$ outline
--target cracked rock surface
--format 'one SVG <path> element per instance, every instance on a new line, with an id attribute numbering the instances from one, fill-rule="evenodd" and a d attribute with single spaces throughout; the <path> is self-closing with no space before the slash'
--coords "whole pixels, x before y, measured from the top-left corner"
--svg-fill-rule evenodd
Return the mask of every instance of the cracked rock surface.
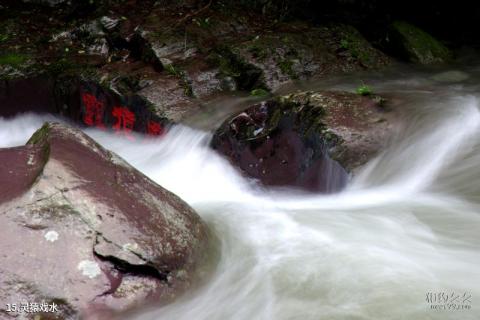
<path id="1" fill-rule="evenodd" d="M 80 131 L 60 124 L 47 123 L 35 133 L 24 147 L 0 149 L 0 222 L 2 226 L 0 241 L 0 319 L 17 318 L 22 315 L 5 311 L 6 303 L 38 302 L 57 303 L 60 311 L 52 316 L 59 319 L 76 319 L 81 316 L 88 317 L 101 311 L 123 311 L 148 300 L 167 301 L 186 288 L 192 282 L 192 272 L 205 252 L 207 244 L 207 229 L 197 214 L 179 198 L 156 184 L 114 154 L 106 150 Z"/>

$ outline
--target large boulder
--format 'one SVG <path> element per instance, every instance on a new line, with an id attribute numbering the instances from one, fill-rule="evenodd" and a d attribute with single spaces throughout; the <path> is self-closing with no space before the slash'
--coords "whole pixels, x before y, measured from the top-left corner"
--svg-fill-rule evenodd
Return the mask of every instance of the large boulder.
<path id="1" fill-rule="evenodd" d="M 78 77 L 68 76 L 57 78 L 45 76 L 37 76 L 37 77 L 13 79 L 0 82 L 0 117 L 12 117 L 25 112 L 46 113 L 58 114 L 84 126 L 93 127 L 105 130 L 110 130 L 122 135 L 129 137 L 133 131 L 144 133 L 149 135 L 158 136 L 164 134 L 172 124 L 166 118 L 166 111 L 160 116 L 145 99 L 124 89 L 126 85 L 122 83 L 117 83 L 111 88 L 106 88 L 95 81 L 85 81 Z"/>
<path id="2" fill-rule="evenodd" d="M 198 215 L 181 199 L 159 186 L 114 154 L 106 150 L 80 131 L 60 124 L 47 123 L 32 136 L 26 146 L 0 149 L 0 222 L 3 231 L 0 236 L 0 302 L 1 318 L 12 319 L 25 314 L 21 312 L 7 312 L 7 304 L 37 303 L 56 304 L 59 312 L 42 314 L 38 309 L 28 309 L 29 315 L 58 319 L 73 319 L 103 312 L 123 311 L 148 301 L 167 301 L 186 288 L 193 280 L 193 271 L 205 254 L 208 239 L 207 228 Z"/>
<path id="3" fill-rule="evenodd" d="M 284 84 L 298 79 L 305 80 L 314 77 L 320 77 L 331 74 L 336 74 L 368 69 L 379 69 L 391 63 L 391 59 L 375 48 L 364 38 L 358 30 L 349 25 L 337 23 L 315 28 L 307 28 L 302 25 L 293 25 L 291 30 L 263 34 L 238 44 L 233 45 L 233 51 L 244 61 L 260 70 L 265 87 L 273 91 L 277 89 Z"/>
<path id="4" fill-rule="evenodd" d="M 431 35 L 423 30 L 411 24 L 404 21 L 396 21 L 391 25 L 388 39 L 389 45 L 391 50 L 407 59 L 412 62 L 424 64 L 435 64 L 448 62 L 452 57 L 451 51 Z"/>
<path id="5" fill-rule="evenodd" d="M 394 128 L 390 112 L 383 106 L 384 101 L 378 97 L 368 97 L 346 92 L 302 92 L 260 103 L 225 121 L 212 138 L 212 147 L 224 155 L 248 176 L 255 178 L 267 185 L 280 186 L 293 186 L 315 191 L 330 192 L 338 191 L 344 187 L 349 175 L 375 155 L 385 144 Z"/>

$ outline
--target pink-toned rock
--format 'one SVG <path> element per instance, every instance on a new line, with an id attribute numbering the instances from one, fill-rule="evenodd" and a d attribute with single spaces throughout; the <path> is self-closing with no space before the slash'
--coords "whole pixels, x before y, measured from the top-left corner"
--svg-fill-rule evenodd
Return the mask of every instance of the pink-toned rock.
<path id="1" fill-rule="evenodd" d="M 293 186 L 313 191 L 334 192 L 342 189 L 346 184 L 349 175 L 375 155 L 384 145 L 394 130 L 392 113 L 384 108 L 379 97 L 374 98 L 364 97 L 352 93 L 332 91 L 328 92 L 302 92 L 254 105 L 224 122 L 213 137 L 212 146 L 242 170 L 246 175 L 257 179 L 264 184 L 274 186 Z"/>
<path id="2" fill-rule="evenodd" d="M 206 226 L 192 209 L 178 197 L 154 183 L 114 154 L 106 150 L 80 131 L 60 124 L 48 123 L 34 134 L 26 146 L 0 150 L 0 222 L 3 231 L 0 236 L 0 317 L 15 318 L 19 313 L 5 311 L 6 303 L 19 304 L 26 302 L 58 304 L 58 313 L 43 314 L 48 317 L 58 319 L 76 319 L 81 315 L 88 317 L 99 310 L 122 311 L 148 301 L 167 301 L 188 287 L 193 280 L 193 272 L 207 249 L 208 235 Z"/>

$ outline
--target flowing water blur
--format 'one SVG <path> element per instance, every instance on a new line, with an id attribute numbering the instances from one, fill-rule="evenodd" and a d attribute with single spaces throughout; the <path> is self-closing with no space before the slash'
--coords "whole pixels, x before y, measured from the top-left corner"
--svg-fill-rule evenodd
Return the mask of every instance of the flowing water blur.
<path id="1" fill-rule="evenodd" d="M 479 69 L 469 68 L 469 79 L 432 78 L 431 74 L 419 72 L 388 75 L 364 75 L 370 85 L 378 91 L 393 92 L 399 99 L 397 107 L 402 108 L 405 125 L 383 153 L 366 165 L 343 192 L 333 195 L 305 194 L 295 190 L 266 190 L 240 175 L 223 159 L 208 148 L 210 132 L 179 126 L 170 131 L 166 137 L 153 140 L 137 137 L 137 143 L 131 143 L 110 134 L 93 130 L 86 131 L 104 146 L 116 152 L 159 184 L 176 193 L 194 207 L 210 227 L 218 240 L 218 258 L 205 283 L 169 305 L 148 309 L 129 317 L 136 320 L 297 319 L 478 319 L 480 315 L 480 152 Z M 24 115 L 11 120 L 0 120 L 0 142 L 3 146 L 22 145 L 47 117 Z M 470 306 L 468 310 L 433 310 L 431 305 L 444 304 L 427 301 L 428 292 L 459 296 L 455 303 Z M 331 88 L 352 90 L 359 81 L 357 77 L 306 85 L 306 89 Z"/>

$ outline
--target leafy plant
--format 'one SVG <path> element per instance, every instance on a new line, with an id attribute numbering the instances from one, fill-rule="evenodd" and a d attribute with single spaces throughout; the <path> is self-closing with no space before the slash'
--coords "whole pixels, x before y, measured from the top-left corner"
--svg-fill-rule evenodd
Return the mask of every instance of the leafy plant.
<path id="1" fill-rule="evenodd" d="M 367 85 L 363 84 L 356 88 L 356 93 L 362 96 L 369 96 L 373 95 L 373 91 L 372 88 Z"/>
<path id="2" fill-rule="evenodd" d="M 166 64 L 164 67 L 167 73 L 174 76 L 180 77 L 182 74 L 182 73 L 177 67 L 172 64 Z"/>
<path id="3" fill-rule="evenodd" d="M 250 94 L 251 96 L 260 97 L 264 97 L 269 95 L 269 92 L 266 90 L 261 88 L 257 88 L 257 89 L 252 90 Z"/>
<path id="4" fill-rule="evenodd" d="M 28 58 L 26 55 L 18 54 L 11 53 L 11 54 L 0 55 L 0 65 L 9 65 L 14 67 L 18 67 L 19 66 L 28 60 Z"/>
<path id="5" fill-rule="evenodd" d="M 194 18 L 192 21 L 196 23 L 199 27 L 204 28 L 209 28 L 211 26 L 211 22 L 210 17 L 206 17 L 208 18 Z"/>

